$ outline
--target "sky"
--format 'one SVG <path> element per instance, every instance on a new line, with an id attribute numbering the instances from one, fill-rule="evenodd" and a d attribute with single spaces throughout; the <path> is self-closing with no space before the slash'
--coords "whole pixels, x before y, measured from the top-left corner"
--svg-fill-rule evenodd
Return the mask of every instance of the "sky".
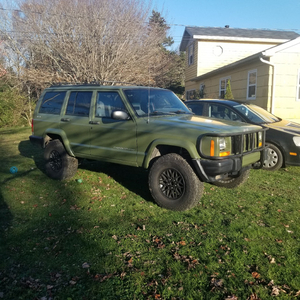
<path id="1" fill-rule="evenodd" d="M 174 40 L 173 50 L 178 50 L 185 26 L 216 27 L 223 27 L 228 24 L 232 28 L 257 29 L 286 30 L 294 31 L 300 34 L 300 20 L 299 16 L 300 10 L 300 0 L 152 0 L 152 8 L 161 13 L 171 28 L 169 34 Z"/>

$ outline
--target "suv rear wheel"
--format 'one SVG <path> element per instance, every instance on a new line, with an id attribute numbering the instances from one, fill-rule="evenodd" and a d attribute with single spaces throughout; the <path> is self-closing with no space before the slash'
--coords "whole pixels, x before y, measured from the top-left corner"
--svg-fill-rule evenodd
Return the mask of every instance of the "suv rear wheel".
<path id="1" fill-rule="evenodd" d="M 188 163 L 179 154 L 171 153 L 158 158 L 153 164 L 150 170 L 149 177 L 149 189 L 156 203 L 160 206 L 171 210 L 182 211 L 192 208 L 198 203 L 203 193 L 203 183 L 198 178 Z"/>
<path id="2" fill-rule="evenodd" d="M 78 166 L 78 160 L 74 157 L 69 156 L 60 140 L 54 140 L 49 142 L 46 146 L 44 153 L 45 165 L 46 172 L 48 176 L 52 178 L 61 180 L 68 179 L 72 177 L 76 174 Z"/>

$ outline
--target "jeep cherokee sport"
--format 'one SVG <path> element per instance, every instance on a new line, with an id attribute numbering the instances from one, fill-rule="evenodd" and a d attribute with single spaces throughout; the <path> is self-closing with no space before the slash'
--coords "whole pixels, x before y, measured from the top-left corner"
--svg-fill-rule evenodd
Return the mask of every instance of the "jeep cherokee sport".
<path id="1" fill-rule="evenodd" d="M 196 205 L 203 193 L 203 181 L 230 188 L 240 185 L 248 178 L 249 169 L 256 164 L 261 165 L 264 157 L 265 141 L 265 131 L 259 126 L 227 121 L 216 121 L 206 118 L 194 116 L 179 98 L 172 92 L 165 89 L 135 86 L 57 85 L 44 90 L 37 104 L 32 122 L 31 142 L 40 144 L 44 149 L 45 166 L 46 172 L 51 178 L 63 180 L 70 178 L 76 173 L 79 159 L 91 159 L 144 168 L 149 170 L 148 184 L 151 194 L 158 205 L 173 210 L 186 210 Z"/>

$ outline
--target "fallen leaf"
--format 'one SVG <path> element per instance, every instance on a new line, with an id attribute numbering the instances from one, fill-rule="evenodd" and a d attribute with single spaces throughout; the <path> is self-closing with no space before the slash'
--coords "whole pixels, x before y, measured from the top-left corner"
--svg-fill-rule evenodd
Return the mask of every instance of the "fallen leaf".
<path id="1" fill-rule="evenodd" d="M 278 296 L 280 293 L 280 289 L 276 286 L 272 286 L 272 290 L 271 295 L 274 296 Z"/>
<path id="2" fill-rule="evenodd" d="M 262 300 L 254 293 L 252 294 L 251 295 L 248 299 L 247 297 L 247 300 Z"/>
<path id="3" fill-rule="evenodd" d="M 251 274 L 253 278 L 257 279 L 260 278 L 260 274 L 256 272 L 252 272 L 252 274 Z"/>
<path id="4" fill-rule="evenodd" d="M 231 296 L 229 296 L 224 299 L 226 300 L 236 300 L 239 298 L 237 296 L 233 295 Z"/>
<path id="5" fill-rule="evenodd" d="M 270 261 L 271 265 L 272 264 L 276 263 L 275 259 L 273 257 Z"/>
<path id="6" fill-rule="evenodd" d="M 85 268 L 90 268 L 90 265 L 86 262 L 82 264 L 82 268 L 87 269 Z"/>

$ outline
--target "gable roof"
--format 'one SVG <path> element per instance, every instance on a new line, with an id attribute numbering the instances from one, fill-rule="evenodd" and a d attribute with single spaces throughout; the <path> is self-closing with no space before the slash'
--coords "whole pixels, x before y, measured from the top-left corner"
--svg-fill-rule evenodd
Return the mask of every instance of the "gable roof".
<path id="1" fill-rule="evenodd" d="M 180 51 L 185 51 L 187 46 L 192 39 L 200 39 L 223 40 L 239 41 L 266 42 L 271 42 L 282 43 L 300 36 L 298 33 L 291 31 L 270 30 L 262 29 L 241 29 L 237 28 L 217 27 L 186 27 L 184 32 L 180 46 Z"/>

